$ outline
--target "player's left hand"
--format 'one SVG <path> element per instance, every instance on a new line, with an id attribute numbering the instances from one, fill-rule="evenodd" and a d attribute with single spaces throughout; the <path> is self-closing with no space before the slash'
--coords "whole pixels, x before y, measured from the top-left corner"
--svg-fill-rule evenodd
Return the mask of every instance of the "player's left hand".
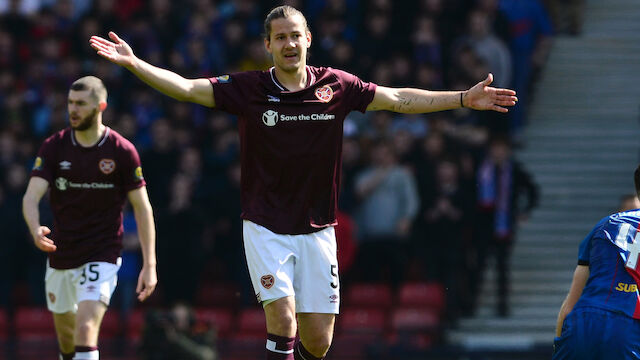
<path id="1" fill-rule="evenodd" d="M 463 102 L 464 106 L 477 110 L 491 110 L 505 113 L 509 110 L 504 106 L 514 106 L 518 100 L 515 91 L 508 89 L 490 87 L 489 85 L 493 82 L 493 76 L 490 72 L 486 79 L 480 82 L 465 92 L 463 96 Z"/>
<path id="2" fill-rule="evenodd" d="M 138 300 L 142 302 L 151 295 L 154 291 L 157 284 L 157 275 L 155 266 L 143 266 L 143 267 L 139 275 L 136 291 L 138 295 Z"/>

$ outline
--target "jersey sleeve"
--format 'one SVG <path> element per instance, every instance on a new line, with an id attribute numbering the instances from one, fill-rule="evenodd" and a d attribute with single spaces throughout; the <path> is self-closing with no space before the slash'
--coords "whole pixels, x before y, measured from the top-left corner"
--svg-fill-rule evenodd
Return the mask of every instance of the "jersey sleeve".
<path id="1" fill-rule="evenodd" d="M 223 75 L 207 79 L 212 83 L 215 102 L 215 108 L 232 114 L 239 115 L 246 106 L 246 98 L 245 90 L 247 86 L 251 86 L 251 72 L 243 72 L 227 75 Z M 255 81 L 257 84 L 257 79 Z"/>
<path id="2" fill-rule="evenodd" d="M 122 178 L 122 189 L 126 192 L 145 186 L 146 182 L 143 176 L 140 158 L 138 153 L 134 146 L 128 142 L 122 145 L 121 154 L 121 158 L 122 170 L 121 174 Z"/>
<path id="3" fill-rule="evenodd" d="M 590 252 L 592 245 L 592 240 L 597 237 L 602 235 L 600 233 L 604 225 L 608 221 L 608 216 L 599 222 L 591 231 L 585 238 L 581 243 L 579 247 L 578 261 L 578 265 L 584 265 L 588 266 L 590 263 Z"/>
<path id="4" fill-rule="evenodd" d="M 56 155 L 55 150 L 56 146 L 55 144 L 54 137 L 50 137 L 43 142 L 39 150 L 34 162 L 31 172 L 31 177 L 36 176 L 42 178 L 46 180 L 50 183 L 52 183 L 55 175 L 54 169 L 55 171 Z"/>
<path id="5" fill-rule="evenodd" d="M 371 103 L 374 97 L 377 86 L 376 84 L 370 82 L 366 82 L 354 75 L 341 70 L 332 69 L 338 78 L 339 82 L 344 86 L 345 101 L 351 106 L 351 110 L 356 110 L 364 113 L 369 104 Z"/>

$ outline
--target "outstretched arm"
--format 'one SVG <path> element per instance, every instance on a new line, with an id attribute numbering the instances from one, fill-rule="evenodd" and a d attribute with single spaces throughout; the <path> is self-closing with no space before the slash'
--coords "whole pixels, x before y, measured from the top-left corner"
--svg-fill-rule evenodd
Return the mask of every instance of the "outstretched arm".
<path id="1" fill-rule="evenodd" d="M 368 105 L 367 110 L 387 110 L 402 113 L 424 113 L 455 109 L 462 107 L 467 107 L 477 110 L 492 110 L 500 112 L 508 112 L 507 106 L 515 106 L 517 99 L 515 91 L 507 89 L 489 87 L 493 80 L 493 75 L 489 74 L 487 78 L 466 91 L 433 91 L 411 88 L 393 88 L 378 86 L 373 101 Z"/>
<path id="2" fill-rule="evenodd" d="M 143 265 L 139 276 L 136 290 L 139 300 L 143 301 L 152 294 L 157 283 L 156 263 L 156 236 L 155 227 L 152 209 L 147 194 L 146 187 L 142 187 L 129 191 L 128 198 L 133 208 L 135 218 L 138 230 L 138 236 L 141 246 L 143 258 Z"/>
<path id="3" fill-rule="evenodd" d="M 36 247 L 42 251 L 47 252 L 54 252 L 57 248 L 52 239 L 48 238 L 47 235 L 52 231 L 46 226 L 40 225 L 39 210 L 38 205 L 41 199 L 46 192 L 49 186 L 48 180 L 38 177 L 31 177 L 25 194 L 23 197 L 23 216 L 31 234 Z"/>
<path id="4" fill-rule="evenodd" d="M 112 41 L 96 36 L 92 36 L 89 41 L 92 48 L 96 50 L 97 54 L 105 58 L 118 65 L 125 67 L 140 79 L 155 89 L 169 96 L 178 100 L 192 102 L 210 107 L 214 107 L 215 103 L 212 85 L 208 79 L 187 79 L 171 71 L 156 67 L 136 57 L 133 52 L 130 46 L 113 32 L 109 32 L 109 36 Z"/>
<path id="5" fill-rule="evenodd" d="M 560 337 L 564 320 L 569 313 L 571 312 L 581 295 L 590 273 L 589 267 L 584 265 L 578 265 L 575 270 L 570 290 L 562 305 L 558 315 L 556 331 L 556 337 Z"/>

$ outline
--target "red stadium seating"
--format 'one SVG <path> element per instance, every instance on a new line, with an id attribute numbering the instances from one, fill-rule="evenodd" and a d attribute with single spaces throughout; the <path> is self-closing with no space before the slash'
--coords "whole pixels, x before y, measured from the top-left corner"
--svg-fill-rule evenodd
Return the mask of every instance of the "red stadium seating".
<path id="1" fill-rule="evenodd" d="M 199 286 L 196 296 L 195 305 L 201 307 L 225 307 L 232 308 L 236 306 L 239 294 L 236 285 L 228 283 L 206 283 Z"/>
<path id="2" fill-rule="evenodd" d="M 9 332 L 9 321 L 8 316 L 5 310 L 4 309 L 0 309 L 0 340 L 6 340 L 8 336 Z"/>
<path id="3" fill-rule="evenodd" d="M 387 322 L 386 319 L 386 313 L 383 309 L 365 308 L 356 308 L 353 307 L 342 310 L 337 319 L 337 324 L 341 333 L 358 334 L 363 334 L 367 333 L 374 334 L 382 334 L 386 329 Z"/>
<path id="4" fill-rule="evenodd" d="M 249 308 L 241 310 L 239 316 L 238 333 L 243 334 L 252 334 L 256 333 L 261 335 L 264 339 L 266 332 L 266 321 L 263 309 L 258 307 L 254 308 Z"/>
<path id="5" fill-rule="evenodd" d="M 398 341 L 415 348 L 419 348 L 426 349 L 439 339 L 441 327 L 440 316 L 438 312 L 434 309 L 424 308 L 397 308 L 392 312 L 391 327 L 392 329 L 391 338 L 395 338 L 394 342 Z"/>
<path id="6" fill-rule="evenodd" d="M 344 305 L 352 307 L 359 307 L 363 308 L 365 307 L 387 309 L 391 307 L 392 303 L 392 293 L 389 285 L 377 283 L 357 283 L 351 285 L 347 290 Z"/>
<path id="7" fill-rule="evenodd" d="M 445 292 L 443 287 L 441 284 L 433 282 L 417 282 L 402 284 L 399 290 L 398 301 L 398 305 L 403 307 L 427 308 L 436 310 L 439 315 L 443 313 L 445 306 Z"/>
<path id="8" fill-rule="evenodd" d="M 23 307 L 17 309 L 15 315 L 15 325 L 16 337 L 20 339 L 55 337 L 55 329 L 52 315 L 46 308 L 34 307 Z"/>
<path id="9" fill-rule="evenodd" d="M 145 315 L 142 309 L 134 309 L 130 314 L 127 320 L 127 330 L 126 337 L 133 341 L 137 341 L 141 338 L 145 320 Z"/>
<path id="10" fill-rule="evenodd" d="M 100 333 L 99 335 L 101 339 L 106 338 L 111 338 L 115 337 L 119 335 L 123 329 L 121 323 L 120 314 L 118 310 L 114 309 L 108 309 L 103 318 L 100 329 Z"/>
<path id="11" fill-rule="evenodd" d="M 231 310 L 224 308 L 196 308 L 195 311 L 196 321 L 201 322 L 208 323 L 216 328 L 218 337 L 225 337 L 229 336 L 232 330 L 233 326 L 233 313 Z"/>

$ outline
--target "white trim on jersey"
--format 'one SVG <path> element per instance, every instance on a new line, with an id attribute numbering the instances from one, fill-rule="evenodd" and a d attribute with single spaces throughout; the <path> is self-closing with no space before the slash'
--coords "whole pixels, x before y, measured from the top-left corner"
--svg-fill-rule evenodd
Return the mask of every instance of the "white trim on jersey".
<path id="1" fill-rule="evenodd" d="M 106 141 L 108 138 L 110 132 L 110 128 L 107 126 L 105 126 L 105 131 L 102 138 L 98 143 L 97 146 L 99 147 L 103 145 Z M 71 129 L 71 140 L 73 145 L 75 146 L 79 145 L 78 144 L 75 137 L 75 130 L 73 129 Z"/>
<path id="2" fill-rule="evenodd" d="M 273 82 L 282 92 L 286 92 L 288 93 L 292 92 L 285 88 L 279 83 L 274 74 L 275 67 L 271 67 L 269 70 L 271 78 Z M 316 80 L 315 76 L 311 71 L 308 65 L 307 64 L 305 68 L 306 70 L 308 75 L 308 79 L 307 84 L 304 88 L 312 86 L 315 82 Z"/>

